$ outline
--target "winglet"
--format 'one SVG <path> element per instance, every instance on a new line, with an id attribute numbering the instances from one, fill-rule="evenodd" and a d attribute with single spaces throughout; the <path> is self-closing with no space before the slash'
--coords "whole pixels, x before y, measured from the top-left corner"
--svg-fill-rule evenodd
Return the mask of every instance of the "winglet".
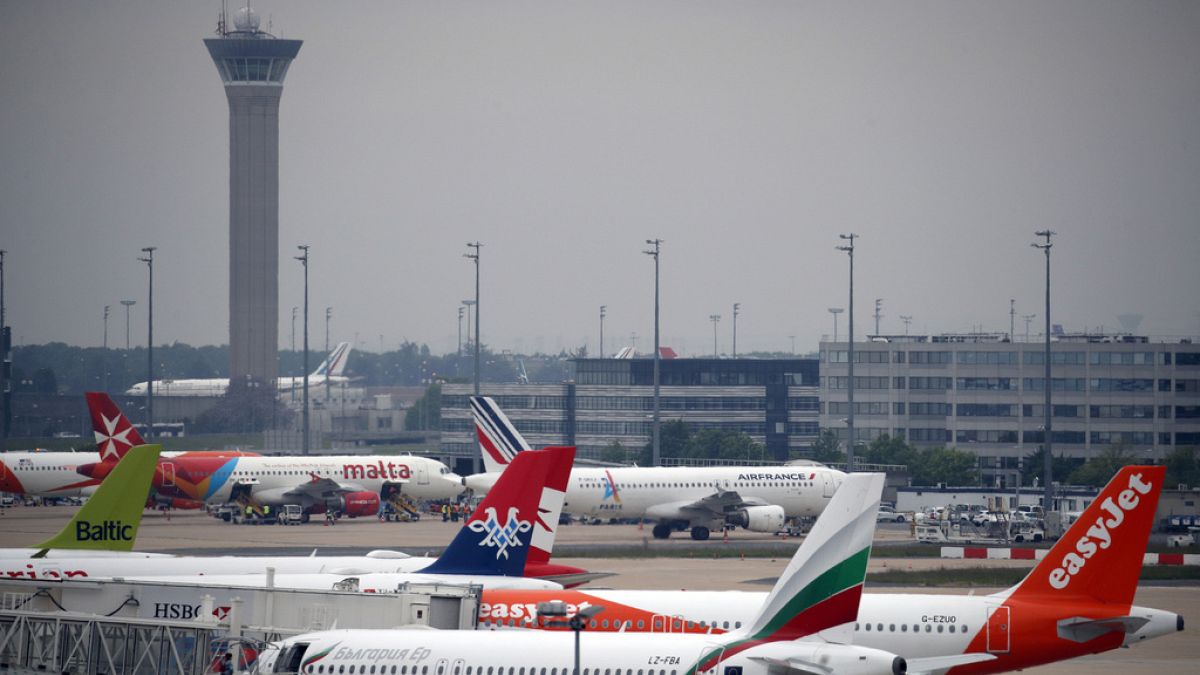
<path id="1" fill-rule="evenodd" d="M 548 448 L 542 450 L 523 452 L 507 468 L 452 542 L 435 562 L 421 571 L 430 573 L 518 576 L 523 574 L 533 535 L 544 487 L 564 463 L 569 468 L 574 459 L 575 448 Z"/>
<path id="2" fill-rule="evenodd" d="M 473 417 L 486 471 L 492 473 L 501 471 L 516 457 L 517 453 L 531 449 L 531 447 L 492 398 L 472 395 L 470 402 Z"/>
<path id="3" fill-rule="evenodd" d="M 161 445 L 140 445 L 129 450 L 95 492 L 58 534 L 37 546 L 41 551 L 34 557 L 43 557 L 49 549 L 132 551 L 133 546 L 161 449 Z"/>
<path id="4" fill-rule="evenodd" d="M 107 393 L 99 392 L 86 392 L 85 396 L 90 414 L 97 447 L 102 462 L 118 461 L 132 447 L 145 444 L 144 439 Z"/>
<path id="5" fill-rule="evenodd" d="M 841 627 L 843 633 L 857 618 L 884 480 L 884 474 L 850 474 L 836 492 L 778 580 L 756 617 L 737 633 L 731 634 L 732 640 L 703 655 L 692 673 L 711 669 L 718 661 L 761 644 L 793 640 L 824 631 L 828 639 L 830 629 Z M 849 635 L 836 641 L 848 642 Z"/>
<path id="6" fill-rule="evenodd" d="M 1133 601 L 1166 470 L 1163 466 L 1128 466 L 1120 469 L 1078 519 L 1024 580 L 1011 590 L 1012 596 L 1025 595 L 1047 596 L 1056 600 L 1080 597 L 1127 606 Z"/>

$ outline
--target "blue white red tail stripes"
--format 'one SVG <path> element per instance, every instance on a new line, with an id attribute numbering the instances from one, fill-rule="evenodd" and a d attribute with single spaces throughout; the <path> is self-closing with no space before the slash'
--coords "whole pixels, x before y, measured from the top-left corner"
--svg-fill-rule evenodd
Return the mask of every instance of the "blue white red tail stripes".
<path id="1" fill-rule="evenodd" d="M 318 367 L 313 376 L 323 376 L 327 375 L 336 376 L 340 376 L 344 370 L 347 361 L 351 346 L 350 342 L 343 342 L 338 344 L 335 348 Z"/>
<path id="2" fill-rule="evenodd" d="M 492 398 L 472 396 L 470 400 L 472 412 L 486 470 L 490 472 L 500 471 L 516 457 L 517 453 L 532 449 Z"/>
<path id="3" fill-rule="evenodd" d="M 520 453 L 504 471 L 496 483 L 437 561 L 421 571 L 432 573 L 478 575 L 523 576 L 546 486 L 552 482 L 560 482 L 564 468 L 567 473 L 574 459 L 575 448 L 549 448 Z"/>

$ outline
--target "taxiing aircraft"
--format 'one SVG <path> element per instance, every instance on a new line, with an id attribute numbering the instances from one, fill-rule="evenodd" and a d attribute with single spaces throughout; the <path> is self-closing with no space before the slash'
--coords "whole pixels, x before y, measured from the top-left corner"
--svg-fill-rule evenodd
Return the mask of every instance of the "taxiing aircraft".
<path id="1" fill-rule="evenodd" d="M 901 674 L 906 671 L 905 660 L 894 654 L 848 643 L 859 605 L 883 481 L 882 474 L 856 474 L 847 477 L 765 601 L 742 629 L 721 635 L 623 633 L 598 633 L 587 637 L 584 656 L 591 672 L 631 672 L 649 667 L 651 673 L 739 673 L 749 675 L 792 672 L 873 675 Z M 501 673 L 531 672 L 570 673 L 574 652 L 574 637 L 564 632 L 488 631 L 467 635 L 454 631 L 373 630 L 335 630 L 306 634 L 284 640 L 259 653 L 259 672 L 327 673 L 374 672 L 481 674 L 494 667 Z M 604 617 L 590 607 L 592 618 Z"/>
<path id="2" fill-rule="evenodd" d="M 854 644 L 897 652 L 909 659 L 910 672 L 916 670 L 919 659 L 939 670 L 956 666 L 953 673 L 992 673 L 1020 669 L 1135 644 L 1183 629 L 1183 618 L 1173 613 L 1132 605 L 1165 472 L 1164 467 L 1137 466 L 1121 469 L 1084 513 L 1022 582 L 1000 593 L 985 596 L 870 594 L 864 596 L 855 627 Z M 485 625 L 537 627 L 546 623 L 535 614 L 539 602 L 562 601 L 576 607 L 605 606 L 602 623 L 593 619 L 588 629 L 662 633 L 724 633 L 749 623 L 765 594 L 744 592 L 664 591 L 525 592 L 487 591 L 483 596 L 479 621 Z"/>
<path id="3" fill-rule="evenodd" d="M 602 518 L 647 518 L 657 521 L 652 531 L 655 538 L 668 538 L 672 531 L 689 529 L 693 540 L 706 540 L 713 529 L 720 531 L 727 523 L 761 533 L 781 530 L 787 518 L 819 515 L 845 477 L 845 473 L 819 465 L 787 466 L 660 467 L 574 468 L 563 509 L 572 515 Z M 487 473 L 465 477 L 466 486 L 480 492 L 486 491 L 504 465 L 530 446 L 491 397 L 470 397 L 472 411 Z"/>
<path id="4" fill-rule="evenodd" d="M 206 378 L 200 379 L 158 380 L 153 382 L 153 392 L 155 396 L 202 396 L 217 397 L 225 395 L 230 383 L 229 378 Z M 342 375 L 351 349 L 350 342 L 341 342 L 335 348 L 308 378 L 309 387 L 347 383 L 350 379 Z M 277 391 L 284 393 L 300 389 L 304 381 L 304 377 L 281 377 L 276 380 Z M 131 387 L 124 393 L 135 396 L 145 396 L 147 392 L 147 382 L 138 382 Z"/>

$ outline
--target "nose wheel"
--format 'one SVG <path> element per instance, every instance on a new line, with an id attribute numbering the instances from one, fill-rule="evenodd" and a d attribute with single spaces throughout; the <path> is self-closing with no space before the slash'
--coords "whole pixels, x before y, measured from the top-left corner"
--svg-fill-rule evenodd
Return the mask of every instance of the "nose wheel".
<path id="1" fill-rule="evenodd" d="M 691 537 L 693 540 L 700 541 L 708 540 L 710 536 L 710 532 L 709 528 L 701 526 L 696 526 L 691 529 Z"/>
<path id="2" fill-rule="evenodd" d="M 652 530 L 653 537 L 657 539 L 668 539 L 671 533 L 671 528 L 668 524 L 660 523 L 654 526 Z"/>

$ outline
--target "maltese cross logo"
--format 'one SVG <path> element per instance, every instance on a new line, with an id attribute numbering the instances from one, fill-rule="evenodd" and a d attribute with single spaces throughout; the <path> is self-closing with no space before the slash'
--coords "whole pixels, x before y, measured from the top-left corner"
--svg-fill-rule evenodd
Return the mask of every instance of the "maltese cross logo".
<path id="1" fill-rule="evenodd" d="M 122 419 L 120 414 L 110 419 L 102 414 L 100 415 L 105 431 L 94 430 L 96 442 L 100 449 L 101 459 L 105 461 L 119 459 L 119 452 L 132 448 L 132 444 L 127 437 L 134 427 L 128 426 L 119 432 L 115 432 Z"/>
<path id="2" fill-rule="evenodd" d="M 496 558 L 508 557 L 507 548 L 512 547 L 518 547 L 522 545 L 518 534 L 532 529 L 532 524 L 528 521 L 518 520 L 518 507 L 509 507 L 505 524 L 498 522 L 495 507 L 489 507 L 484 510 L 487 515 L 486 520 L 474 520 L 467 526 L 474 532 L 488 534 L 478 545 L 498 548 Z"/>

